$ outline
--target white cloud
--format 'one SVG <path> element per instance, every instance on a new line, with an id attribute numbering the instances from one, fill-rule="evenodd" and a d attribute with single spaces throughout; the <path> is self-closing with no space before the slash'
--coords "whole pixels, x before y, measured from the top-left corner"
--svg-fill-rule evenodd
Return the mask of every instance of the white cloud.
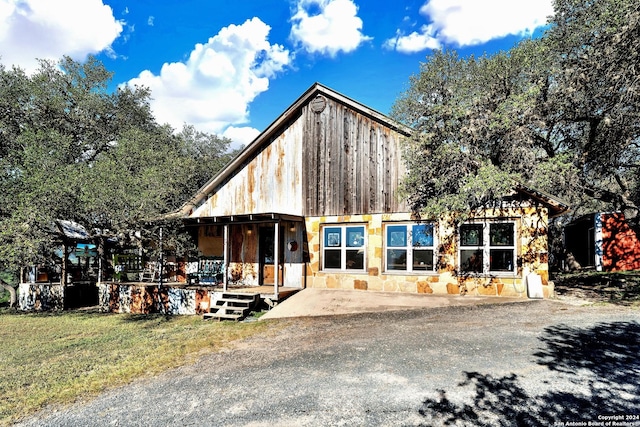
<path id="1" fill-rule="evenodd" d="M 248 121 L 248 107 L 255 97 L 269 88 L 269 80 L 291 63 L 291 54 L 280 45 L 269 43 L 268 37 L 271 27 L 254 17 L 241 25 L 231 25 L 222 29 L 204 44 L 196 44 L 186 62 L 164 63 L 158 76 L 145 70 L 136 78 L 129 81 L 128 85 L 138 85 L 150 87 L 152 96 L 151 107 L 157 120 L 161 123 L 168 123 L 176 129 L 181 129 L 184 123 L 192 124 L 202 131 L 231 136 L 237 144 L 246 144 L 259 132 L 252 128 L 236 127 Z"/>
<path id="2" fill-rule="evenodd" d="M 311 53 L 327 54 L 333 57 L 339 52 L 350 52 L 358 48 L 361 43 L 371 40 L 371 37 L 366 36 L 361 32 L 363 24 L 362 19 L 357 16 L 357 7 L 352 0 L 298 0 L 296 13 L 291 18 L 292 22 L 291 37 L 294 43 L 301 45 L 304 49 Z"/>
<path id="3" fill-rule="evenodd" d="M 385 47 L 394 48 L 405 53 L 411 53 L 427 49 L 434 49 L 446 44 L 452 44 L 459 47 L 483 44 L 493 39 L 501 38 L 510 35 L 524 36 L 532 34 L 536 29 L 546 25 L 547 17 L 553 14 L 552 0 L 430 0 L 420 8 L 420 14 L 430 21 L 430 25 L 421 26 L 420 31 L 415 31 L 408 35 L 400 35 L 385 42 Z"/>
<path id="4" fill-rule="evenodd" d="M 246 146 L 256 138 L 260 133 L 260 131 L 254 128 L 248 127 L 240 127 L 230 126 L 223 132 L 222 136 L 231 139 L 234 143 L 232 148 L 236 148 L 242 145 Z"/>
<path id="5" fill-rule="evenodd" d="M 409 54 L 422 51 L 428 49 L 439 49 L 441 46 L 441 42 L 436 38 L 432 36 L 433 31 L 432 26 L 426 26 L 426 25 L 421 28 L 419 33 L 415 31 L 407 35 L 403 35 L 398 31 L 396 38 L 389 39 L 384 43 L 383 47 L 403 53 Z"/>
<path id="6" fill-rule="evenodd" d="M 7 66 L 14 65 L 19 66 L 29 73 L 35 71 L 38 65 L 37 59 L 59 60 L 64 54 L 81 61 L 88 55 L 111 50 L 110 46 L 123 30 L 123 23 L 114 18 L 112 9 L 100 0 L 56 0 L 0 0 L 0 46 L 2 46 L 0 61 Z"/>

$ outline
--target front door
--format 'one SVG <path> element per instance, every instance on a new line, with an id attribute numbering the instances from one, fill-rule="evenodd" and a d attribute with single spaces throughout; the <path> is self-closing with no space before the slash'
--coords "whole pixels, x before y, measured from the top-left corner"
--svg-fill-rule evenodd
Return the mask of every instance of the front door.
<path id="1" fill-rule="evenodd" d="M 274 241 L 275 227 L 271 226 L 266 227 L 260 227 L 259 232 L 259 285 L 273 285 L 275 276 L 274 267 Z"/>

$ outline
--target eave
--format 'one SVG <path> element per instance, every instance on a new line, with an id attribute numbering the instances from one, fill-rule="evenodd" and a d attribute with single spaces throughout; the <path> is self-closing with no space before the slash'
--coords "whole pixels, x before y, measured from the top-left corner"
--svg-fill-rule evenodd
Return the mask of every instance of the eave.
<path id="1" fill-rule="evenodd" d="M 516 184 L 515 190 L 525 194 L 529 197 L 547 205 L 549 208 L 549 217 L 553 218 L 569 212 L 570 208 L 569 204 L 559 198 L 538 190 L 527 187 L 521 184 Z"/>

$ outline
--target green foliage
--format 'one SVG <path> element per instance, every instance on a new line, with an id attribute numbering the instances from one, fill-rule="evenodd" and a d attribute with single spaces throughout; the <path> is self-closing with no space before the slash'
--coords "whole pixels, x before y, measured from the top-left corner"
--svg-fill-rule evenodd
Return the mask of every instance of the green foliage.
<path id="1" fill-rule="evenodd" d="M 151 220 L 176 209 L 209 177 L 230 159 L 229 140 L 198 132 L 188 125 L 177 135 L 171 127 L 157 124 L 149 109 L 149 91 L 144 88 L 121 88 L 113 93 L 106 91 L 112 75 L 93 57 L 82 64 L 65 57 L 60 63 L 42 62 L 38 71 L 29 77 L 20 69 L 7 70 L 0 65 L 0 268 L 14 272 L 25 264 L 46 262 L 53 244 L 51 228 L 56 219 L 72 220 L 82 224 L 88 230 L 106 230 L 113 235 L 127 235 L 132 230 L 138 230 Z"/>
<path id="2" fill-rule="evenodd" d="M 225 166 L 239 153 L 240 149 L 233 150 L 229 150 L 229 146 L 231 142 L 228 138 L 221 138 L 217 136 L 198 131 L 191 125 L 185 125 L 182 130 L 177 136 L 184 141 L 183 154 L 188 158 L 194 160 L 188 164 L 183 165 L 187 170 L 191 177 L 191 187 L 181 200 L 183 203 L 188 197 L 193 195 L 193 189 L 198 189 L 204 185 L 214 174 Z"/>
<path id="3" fill-rule="evenodd" d="M 407 145 L 406 157 L 411 170 L 405 187 L 414 210 L 435 214 L 462 208 L 474 208 L 502 193 L 505 183 L 517 181 L 561 197 L 571 203 L 576 214 L 595 209 L 622 209 L 629 218 L 637 217 L 640 201 L 640 43 L 640 5 L 632 0 L 598 0 L 587 2 L 557 0 L 548 31 L 540 39 L 523 41 L 508 51 L 489 56 L 461 58 L 454 52 L 434 52 L 411 79 L 409 88 L 394 104 L 393 116 L 417 130 Z M 477 178 L 490 164 L 488 179 Z"/>

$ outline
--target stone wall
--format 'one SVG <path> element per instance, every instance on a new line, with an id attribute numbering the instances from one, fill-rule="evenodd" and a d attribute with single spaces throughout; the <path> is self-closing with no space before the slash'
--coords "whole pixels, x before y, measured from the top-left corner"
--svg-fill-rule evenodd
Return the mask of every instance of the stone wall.
<path id="1" fill-rule="evenodd" d="M 526 276 L 530 273 L 536 273 L 541 277 L 545 299 L 553 295 L 553 284 L 549 281 L 547 251 L 547 213 L 545 209 L 530 207 L 514 209 L 502 209 L 498 211 L 486 211 L 482 213 L 484 218 L 507 218 L 517 223 L 516 242 L 516 255 L 520 265 L 512 273 L 461 275 L 458 268 L 458 250 L 455 230 L 444 221 L 438 221 L 435 225 L 437 237 L 437 271 L 423 273 L 385 272 L 384 265 L 384 224 L 412 220 L 409 213 L 395 214 L 353 215 L 308 218 L 306 222 L 310 261 L 307 267 L 307 286 L 317 288 L 354 289 L 378 291 L 435 294 L 477 295 L 520 297 L 527 298 Z M 366 272 L 322 272 L 321 253 L 322 225 L 364 224 L 367 230 L 366 265 Z"/>
<path id="2" fill-rule="evenodd" d="M 160 288 L 156 285 L 101 283 L 99 287 L 99 306 L 101 311 L 106 312 L 143 314 L 156 313 L 171 315 L 189 315 L 208 313 L 209 308 L 222 294 L 202 288 L 193 288 L 166 286 Z"/>
<path id="3" fill-rule="evenodd" d="M 21 310 L 32 311 L 62 310 L 64 307 L 64 288 L 61 284 L 41 283 L 20 283 L 19 288 L 18 305 Z"/>

